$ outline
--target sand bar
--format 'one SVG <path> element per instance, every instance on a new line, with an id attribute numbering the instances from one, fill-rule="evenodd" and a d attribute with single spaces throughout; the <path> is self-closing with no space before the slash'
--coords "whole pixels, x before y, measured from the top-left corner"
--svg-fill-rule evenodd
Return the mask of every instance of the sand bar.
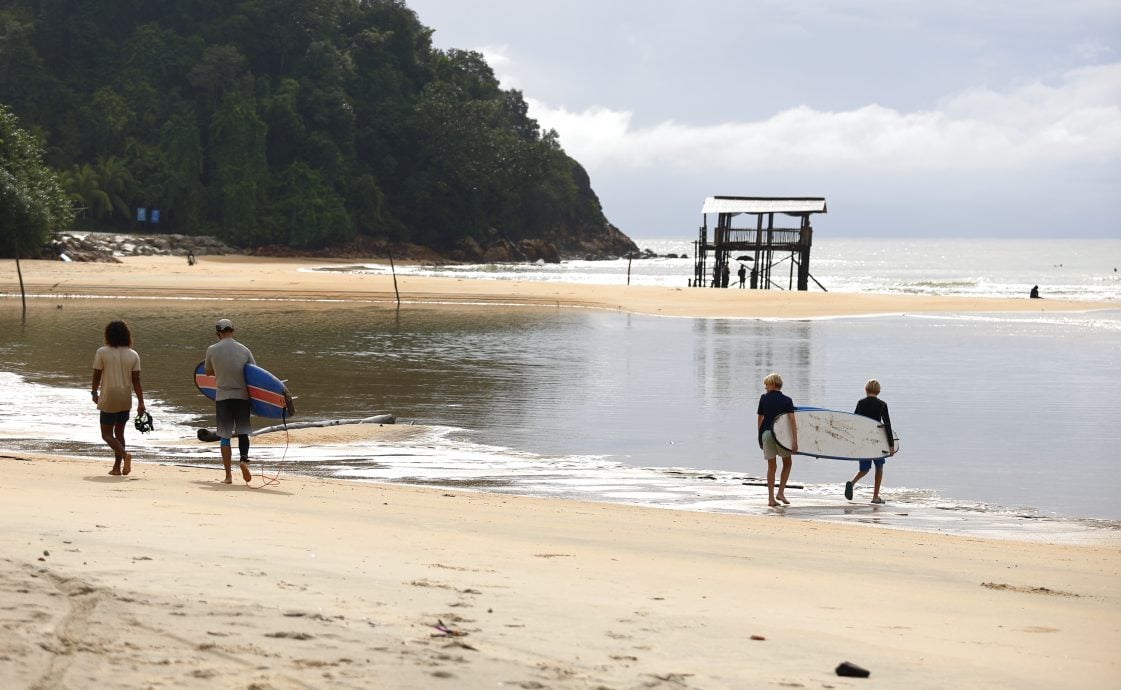
<path id="1" fill-rule="evenodd" d="M 580 285 L 563 283 L 407 276 L 398 275 L 397 288 L 403 303 L 454 304 L 512 304 L 598 308 L 653 315 L 707 317 L 804 318 L 852 315 L 951 312 L 1031 312 L 1121 309 L 1121 301 L 1078 301 L 951 297 L 857 293 L 698 289 L 685 287 Z M 21 261 L 25 287 L 30 294 L 58 296 L 124 296 L 209 298 L 218 297 L 359 300 L 396 304 L 393 276 L 300 270 L 344 263 L 325 260 L 255 258 L 242 256 L 206 257 L 190 267 L 182 257 L 125 257 L 120 264 L 71 263 L 56 261 Z M 0 261 L 0 292 L 18 295 L 20 290 L 13 260 Z"/>
<path id="2" fill-rule="evenodd" d="M 5 688 L 611 688 L 913 688 L 1107 688 L 1121 681 L 1121 551 L 1115 548 L 1016 543 L 769 518 L 732 516 L 290 477 L 261 490 L 220 484 L 218 470 L 137 464 L 132 477 L 108 477 L 108 463 L 59 457 L 0 457 L 4 497 L 0 508 L 0 677 Z M 838 678 L 833 669 L 847 659 L 872 671 L 868 680 Z"/>

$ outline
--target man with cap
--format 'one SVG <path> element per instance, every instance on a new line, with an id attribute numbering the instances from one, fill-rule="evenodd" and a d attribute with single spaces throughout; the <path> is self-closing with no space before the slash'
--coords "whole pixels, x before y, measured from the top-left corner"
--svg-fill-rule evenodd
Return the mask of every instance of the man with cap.
<path id="1" fill-rule="evenodd" d="M 248 465 L 249 459 L 250 407 L 248 390 L 244 375 L 244 365 L 256 363 L 249 349 L 234 338 L 235 328 L 229 319 L 223 318 L 216 322 L 215 329 L 218 342 L 208 347 L 205 355 L 204 366 L 206 374 L 215 376 L 216 385 L 215 400 L 217 431 L 225 473 L 224 483 L 232 485 L 232 459 L 231 438 L 236 435 L 238 439 L 241 475 L 247 484 L 252 478 Z"/>

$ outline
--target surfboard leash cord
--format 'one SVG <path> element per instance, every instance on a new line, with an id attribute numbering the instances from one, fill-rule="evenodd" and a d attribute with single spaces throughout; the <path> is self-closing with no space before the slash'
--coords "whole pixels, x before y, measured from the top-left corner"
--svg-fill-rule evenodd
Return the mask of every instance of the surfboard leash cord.
<path id="1" fill-rule="evenodd" d="M 270 477 L 265 474 L 262 465 L 262 472 L 258 474 L 262 482 L 259 486 L 247 485 L 252 489 L 260 489 L 279 484 L 280 482 L 279 476 L 281 471 L 281 463 L 285 460 L 290 444 L 290 437 L 289 430 L 287 426 L 287 414 L 282 414 L 282 423 L 285 433 L 286 442 L 281 458 L 277 461 L 276 472 L 274 476 Z"/>

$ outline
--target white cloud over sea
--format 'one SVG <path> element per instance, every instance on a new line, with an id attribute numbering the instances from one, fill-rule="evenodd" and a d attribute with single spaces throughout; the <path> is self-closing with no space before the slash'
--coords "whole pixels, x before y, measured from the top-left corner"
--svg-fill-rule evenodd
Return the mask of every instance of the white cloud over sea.
<path id="1" fill-rule="evenodd" d="M 657 168 L 685 172 L 762 166 L 773 170 L 813 166 L 816 170 L 921 173 L 928 172 L 987 173 L 1036 165 L 1052 166 L 1093 162 L 1111 166 L 1121 163 L 1121 63 L 1071 70 L 1053 83 L 1033 82 L 1010 90 L 974 89 L 942 99 L 933 110 L 904 112 L 874 104 L 843 111 L 822 111 L 803 105 L 781 111 L 763 120 L 700 125 L 667 121 L 644 127 L 634 126 L 634 112 L 595 107 L 577 113 L 527 97 L 531 115 L 546 129 L 556 129 L 567 152 L 592 170 Z"/>

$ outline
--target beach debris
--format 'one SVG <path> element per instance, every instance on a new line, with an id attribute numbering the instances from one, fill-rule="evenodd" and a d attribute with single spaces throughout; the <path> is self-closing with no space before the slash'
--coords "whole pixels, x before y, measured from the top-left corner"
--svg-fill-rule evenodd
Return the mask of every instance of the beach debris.
<path id="1" fill-rule="evenodd" d="M 767 637 L 760 635 L 756 634 L 752 634 L 749 639 L 755 641 L 765 641 Z"/>
<path id="2" fill-rule="evenodd" d="M 861 678 L 866 678 L 870 676 L 870 671 L 848 661 L 844 661 L 836 667 L 835 671 L 838 676 Z"/>
<path id="3" fill-rule="evenodd" d="M 432 626 L 439 633 L 431 635 L 434 637 L 454 637 L 467 636 L 466 632 L 455 630 L 445 625 L 441 619 L 437 619 L 437 624 Z"/>
<path id="4" fill-rule="evenodd" d="M 265 633 L 265 637 L 276 638 L 282 638 L 298 640 L 309 640 L 314 638 L 311 634 L 303 632 L 283 632 Z"/>
<path id="5" fill-rule="evenodd" d="M 981 586 L 989 589 L 1011 591 L 1035 594 L 1070 597 L 1081 597 L 1077 593 L 1055 590 L 1041 586 L 1036 587 L 1032 586 L 1018 586 L 1005 583 L 986 582 L 982 582 Z"/>
<path id="6" fill-rule="evenodd" d="M 750 486 L 768 486 L 767 482 L 763 481 L 744 481 L 741 485 Z M 804 489 L 804 485 L 792 484 L 787 484 L 786 489 Z"/>

